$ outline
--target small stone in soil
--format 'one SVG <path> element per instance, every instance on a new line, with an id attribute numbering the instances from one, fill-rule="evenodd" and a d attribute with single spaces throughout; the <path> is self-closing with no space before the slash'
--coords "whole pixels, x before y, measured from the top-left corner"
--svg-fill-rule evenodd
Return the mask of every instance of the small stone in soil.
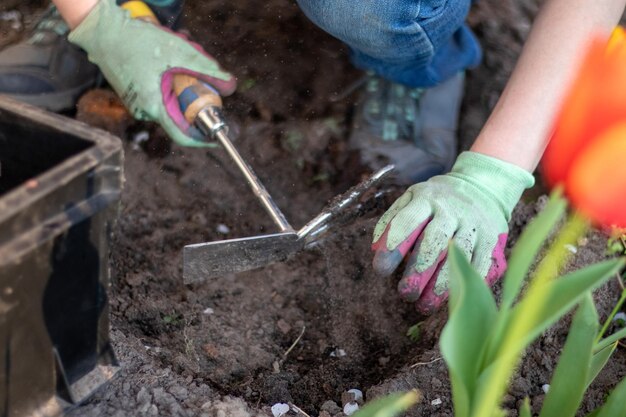
<path id="1" fill-rule="evenodd" d="M 223 224 L 218 224 L 216 228 L 216 231 L 221 234 L 226 234 L 230 233 L 230 228 L 227 226 Z"/>
<path id="2" fill-rule="evenodd" d="M 132 140 L 133 146 L 133 150 L 137 151 L 141 150 L 141 144 L 142 144 L 149 141 L 150 139 L 150 135 L 148 131 L 143 130 L 134 134 Z"/>
<path id="3" fill-rule="evenodd" d="M 288 404 L 282 403 L 276 403 L 278 404 L 274 404 L 271 408 L 272 413 L 274 417 L 281 417 L 287 414 L 290 410 L 290 408 Z"/>
<path id="4" fill-rule="evenodd" d="M 344 414 L 345 414 L 348 416 L 352 415 L 354 413 L 359 409 L 359 405 L 355 402 L 351 402 L 347 404 L 346 404 L 343 409 Z"/>
<path id="5" fill-rule="evenodd" d="M 438 406 L 442 404 L 442 400 L 439 398 L 437 398 L 431 401 L 431 405 L 436 406 Z"/>
<path id="6" fill-rule="evenodd" d="M 213 309 L 209 307 L 210 308 L 206 308 L 203 312 L 203 314 L 207 315 L 211 315 L 215 312 L 214 311 Z"/>
<path id="7" fill-rule="evenodd" d="M 291 327 L 284 319 L 281 319 L 277 321 L 277 326 L 282 333 L 285 334 L 289 333 L 291 329 Z"/>
<path id="8" fill-rule="evenodd" d="M 547 394 L 550 388 L 550 385 L 549 384 L 545 384 L 543 385 L 542 386 L 542 391 Z"/>
<path id="9" fill-rule="evenodd" d="M 324 402 L 321 407 L 321 411 L 325 411 L 329 413 L 330 415 L 334 415 L 340 412 L 341 412 L 341 408 L 337 405 L 337 403 L 331 400 Z"/>
<path id="10" fill-rule="evenodd" d="M 336 349 L 330 353 L 330 357 L 344 357 L 347 355 L 344 349 L 338 349 L 340 348 Z"/>
<path id="11" fill-rule="evenodd" d="M 341 399 L 342 403 L 344 406 L 349 403 L 354 402 L 361 404 L 363 403 L 363 392 L 357 389 L 351 389 L 346 392 L 342 393 Z"/>
<path id="12" fill-rule="evenodd" d="M 364 398 L 363 393 L 361 390 L 353 388 L 353 389 L 348 390 L 348 392 L 354 394 L 354 399 L 357 403 L 361 404 L 364 402 Z"/>
<path id="13" fill-rule="evenodd" d="M 441 388 L 442 386 L 442 382 L 437 378 L 432 378 L 431 382 L 431 386 L 436 389 Z"/>

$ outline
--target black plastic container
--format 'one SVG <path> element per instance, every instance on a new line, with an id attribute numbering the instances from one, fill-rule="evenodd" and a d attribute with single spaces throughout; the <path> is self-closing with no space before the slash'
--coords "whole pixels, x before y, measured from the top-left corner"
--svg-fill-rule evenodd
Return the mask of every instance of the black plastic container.
<path id="1" fill-rule="evenodd" d="M 117 214 L 122 182 L 122 153 L 120 140 L 107 133 L 67 118 L 49 113 L 0 96 L 0 417 L 55 416 L 81 401 L 114 375 L 118 368 L 109 340 L 107 291 L 110 278 L 108 259 L 111 228 Z"/>

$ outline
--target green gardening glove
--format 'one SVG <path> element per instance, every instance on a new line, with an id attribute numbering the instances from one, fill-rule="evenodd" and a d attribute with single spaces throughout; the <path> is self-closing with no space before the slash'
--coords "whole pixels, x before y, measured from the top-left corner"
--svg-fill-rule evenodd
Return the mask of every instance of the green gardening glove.
<path id="1" fill-rule="evenodd" d="M 516 166 L 485 155 L 473 152 L 464 152 L 458 158 L 450 173 L 432 178 L 426 182 L 413 185 L 391 207 L 382 217 L 375 228 L 372 248 L 375 252 L 373 264 L 376 271 L 385 276 L 391 274 L 400 264 L 405 257 L 409 255 L 405 273 L 397 288 L 404 299 L 416 303 L 417 309 L 427 314 L 437 309 L 447 297 L 449 268 L 446 257 L 449 243 L 452 239 L 491 286 L 506 270 L 504 251 L 508 234 L 508 223 L 512 212 L 524 189 L 534 185 L 534 177 L 526 171 Z"/>
<path id="2" fill-rule="evenodd" d="M 160 26 L 144 21 L 131 18 L 128 12 L 116 5 L 115 0 L 100 0 L 83 22 L 70 33 L 69 40 L 87 51 L 90 60 L 98 65 L 106 78 L 125 103 L 136 119 L 159 122 L 174 141 L 183 146 L 207 146 L 198 131 L 190 126 L 182 114 L 177 98 L 172 89 L 173 75 L 179 73 L 191 75 L 209 84 L 224 96 L 230 94 L 236 89 L 236 82 L 233 76 L 221 69 L 217 61 L 203 51 L 201 47 L 182 36 Z"/>

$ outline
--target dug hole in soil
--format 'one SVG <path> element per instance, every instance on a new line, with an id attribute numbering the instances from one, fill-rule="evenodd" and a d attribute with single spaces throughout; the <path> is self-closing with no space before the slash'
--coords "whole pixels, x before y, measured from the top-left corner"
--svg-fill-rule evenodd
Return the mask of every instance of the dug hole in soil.
<path id="1" fill-rule="evenodd" d="M 186 244 L 257 235 L 276 230 L 222 149 L 184 149 L 172 145 L 156 125 L 135 123 L 119 109 L 120 104 L 110 92 L 98 90 L 83 98 L 76 117 L 125 137 L 126 179 L 121 212 L 112 247 L 111 338 L 124 370 L 87 402 L 68 414 L 72 416 L 265 416 L 274 402 L 291 402 L 312 416 L 340 416 L 346 390 L 357 388 L 369 399 L 394 391 L 418 388 L 424 397 L 408 416 L 453 416 L 447 372 L 436 345 L 448 314 L 445 309 L 431 317 L 420 317 L 410 305 L 401 303 L 395 291 L 399 275 L 385 279 L 376 276 L 371 269 L 370 237 L 375 221 L 403 190 L 389 185 L 365 217 L 335 232 L 313 250 L 300 253 L 287 262 L 246 273 L 223 276 L 200 285 L 183 285 L 181 249 Z M 284 0 L 239 2 L 187 0 L 186 21 L 190 34 L 240 79 L 238 92 L 226 100 L 226 109 L 238 139 L 237 144 L 294 226 L 299 227 L 315 216 L 331 198 L 359 182 L 367 172 L 346 148 L 353 98 L 340 96 L 362 74 L 350 65 L 345 47 L 310 23 L 294 3 Z M 476 5 L 468 20 L 486 49 L 482 66 L 469 72 L 460 128 L 462 148 L 468 148 L 493 107 L 513 67 L 538 6 L 535 0 L 483 0 Z M 505 407 L 516 417 L 519 402 L 528 395 L 537 412 L 544 397 L 542 386 L 548 383 L 570 324 L 567 318 L 550 330 L 529 349 L 505 399 Z M 595 409 L 626 372 L 625 355 L 621 348 L 589 391 L 582 411 Z M 510 246 L 542 204 L 540 189 L 530 191 L 512 218 Z M 597 233 L 580 243 L 571 270 L 605 258 L 606 239 Z M 615 282 L 595 293 L 600 316 L 605 318 L 619 297 Z M 26 32 L 0 22 L 2 46 Z M 26 27 L 41 10 L 39 4 L 18 6 Z M 414 342 L 405 335 L 409 327 L 421 321 L 419 340 Z M 94 116 L 93 107 L 110 109 L 103 117 Z"/>

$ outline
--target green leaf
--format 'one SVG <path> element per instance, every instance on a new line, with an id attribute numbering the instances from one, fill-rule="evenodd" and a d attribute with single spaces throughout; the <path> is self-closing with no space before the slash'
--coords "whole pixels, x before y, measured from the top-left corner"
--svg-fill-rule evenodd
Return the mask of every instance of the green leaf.
<path id="1" fill-rule="evenodd" d="M 599 413 L 602 410 L 599 408 L 595 410 L 585 416 L 586 417 L 597 417 Z"/>
<path id="2" fill-rule="evenodd" d="M 590 293 L 586 293 L 582 300 L 572 322 L 567 340 L 550 384 L 550 389 L 545 398 L 539 417 L 573 417 L 577 412 L 587 386 L 589 370 L 594 342 L 599 326 L 598 321 L 599 319 Z"/>
<path id="3" fill-rule="evenodd" d="M 623 379 L 617 386 L 610 395 L 606 402 L 604 406 L 602 406 L 596 417 L 626 417 L 626 379 Z"/>
<path id="4" fill-rule="evenodd" d="M 509 378 L 521 355 L 528 345 L 546 329 L 560 318 L 579 301 L 582 296 L 612 277 L 622 264 L 621 260 L 613 260 L 600 263 L 532 288 L 532 294 L 527 295 L 511 310 L 507 322 L 506 331 L 501 341 L 497 344 L 492 343 L 490 347 L 495 348 L 493 356 L 481 361 L 481 372 L 475 391 L 471 395 L 471 403 L 473 416 L 480 417 L 490 414 L 500 402 Z"/>
<path id="5" fill-rule="evenodd" d="M 626 328 L 624 328 L 605 338 L 598 342 L 595 349 L 596 352 L 620 340 L 621 339 L 626 337 Z"/>
<path id="6" fill-rule="evenodd" d="M 619 342 L 615 341 L 615 342 L 596 352 L 594 352 L 589 368 L 589 373 L 587 383 L 587 387 L 593 382 L 599 373 L 604 367 L 615 350 Z"/>
<path id="7" fill-rule="evenodd" d="M 498 317 L 489 338 L 487 352 L 484 357 L 483 367 L 488 367 L 496 358 L 497 353 L 510 324 L 510 310 L 514 302 L 519 296 L 524 280 L 538 253 L 550 233 L 565 211 L 567 204 L 559 191 L 555 191 L 542 212 L 527 226 L 514 247 L 508 263 L 508 267 L 503 282 L 503 294 Z"/>
<path id="8" fill-rule="evenodd" d="M 561 192 L 555 191 L 551 196 L 549 201 L 544 209 L 525 229 L 512 251 L 509 261 L 507 270 L 503 282 L 503 293 L 501 305 L 501 310 L 506 310 L 510 308 L 517 297 L 519 293 L 525 278 L 539 251 L 542 247 L 548 236 L 565 211 L 567 205 L 566 201 L 562 196 Z"/>
<path id="9" fill-rule="evenodd" d="M 403 393 L 394 393 L 384 397 L 376 399 L 367 404 L 360 410 L 353 414 L 354 417 L 394 417 L 404 412 L 420 401 L 421 395 L 418 391 L 414 390 Z"/>
<path id="10" fill-rule="evenodd" d="M 612 277 L 623 265 L 623 260 L 617 259 L 598 263 L 581 270 L 575 271 L 541 286 L 538 291 L 545 292 L 547 296 L 544 303 L 535 306 L 536 300 L 532 297 L 526 297 L 513 308 L 510 321 L 524 320 L 523 315 L 530 311 L 539 310 L 536 321 L 526 335 L 519 340 L 518 347 L 520 352 L 549 327 L 570 310 L 586 292 L 594 290 Z M 510 352 L 516 355 L 517 352 Z"/>
<path id="11" fill-rule="evenodd" d="M 420 338 L 420 330 L 421 322 L 410 327 L 407 331 L 406 336 L 413 342 L 418 342 Z"/>
<path id="12" fill-rule="evenodd" d="M 449 320 L 442 332 L 440 343 L 442 355 L 447 364 L 451 380 L 454 407 L 457 417 L 469 417 L 470 403 L 478 376 L 482 356 L 486 347 L 485 343 L 491 327 L 495 321 L 497 312 L 496 303 L 488 286 L 473 268 L 463 254 L 456 245 L 452 244 L 449 249 L 448 258 L 450 265 L 450 282 L 449 286 L 450 296 L 449 306 L 450 310 Z"/>
<path id="13" fill-rule="evenodd" d="M 526 397 L 519 411 L 519 417 L 531 417 L 531 415 L 530 402 L 528 397 Z"/>
<path id="14" fill-rule="evenodd" d="M 497 409 L 493 412 L 492 417 L 507 417 L 508 413 L 505 410 L 501 409 Z"/>

